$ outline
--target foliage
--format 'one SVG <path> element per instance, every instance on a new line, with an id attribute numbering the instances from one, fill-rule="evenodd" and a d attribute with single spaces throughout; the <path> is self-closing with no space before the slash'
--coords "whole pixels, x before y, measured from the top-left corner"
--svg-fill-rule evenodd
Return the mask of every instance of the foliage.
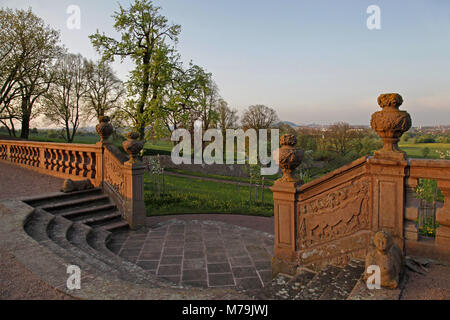
<path id="1" fill-rule="evenodd" d="M 118 40 L 98 32 L 90 37 L 93 45 L 102 55 L 102 61 L 112 61 L 117 57 L 123 59 L 130 58 L 136 67 L 130 72 L 130 78 L 127 83 L 128 91 L 128 100 L 123 109 L 121 115 L 129 120 L 131 125 L 140 133 L 140 139 L 145 139 L 145 128 L 152 123 L 153 114 L 163 100 L 164 89 L 170 82 L 171 69 L 176 68 L 177 56 L 173 46 L 177 41 L 181 29 L 179 25 L 169 24 L 167 18 L 160 14 L 160 7 L 154 6 L 150 0 L 135 0 L 127 10 L 120 4 L 120 10 L 113 15 L 115 22 L 114 27 L 122 39 Z"/>
<path id="2" fill-rule="evenodd" d="M 190 178 L 171 176 L 166 176 L 166 192 L 164 196 L 158 199 L 157 195 L 151 192 L 152 186 L 152 181 L 150 175 L 145 175 L 145 201 L 148 215 L 154 215 L 184 213 L 228 213 L 258 215 L 273 216 L 273 198 L 270 190 L 265 189 L 264 203 L 260 203 L 249 202 L 248 193 L 248 189 L 231 184 L 227 184 Z"/>
<path id="3" fill-rule="evenodd" d="M 416 186 L 415 194 L 418 199 L 423 199 L 427 201 L 429 203 L 431 203 L 435 201 L 443 201 L 444 197 L 437 185 L 437 181 L 436 180 L 424 179 L 419 179 L 419 182 L 417 188 Z"/>

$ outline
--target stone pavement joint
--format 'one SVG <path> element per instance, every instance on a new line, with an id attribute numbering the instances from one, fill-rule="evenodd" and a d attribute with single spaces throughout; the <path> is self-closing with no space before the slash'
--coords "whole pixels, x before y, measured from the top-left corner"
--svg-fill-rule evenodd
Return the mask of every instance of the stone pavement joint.
<path id="1" fill-rule="evenodd" d="M 108 245 L 109 249 L 123 258 L 137 265 L 161 278 L 171 281 L 176 285 L 198 287 L 234 287 L 242 290 L 263 288 L 265 284 L 271 281 L 271 261 L 273 253 L 273 235 L 263 232 L 216 221 L 201 221 L 197 220 L 187 221 L 174 219 L 139 231 L 128 231 L 114 234 Z"/>

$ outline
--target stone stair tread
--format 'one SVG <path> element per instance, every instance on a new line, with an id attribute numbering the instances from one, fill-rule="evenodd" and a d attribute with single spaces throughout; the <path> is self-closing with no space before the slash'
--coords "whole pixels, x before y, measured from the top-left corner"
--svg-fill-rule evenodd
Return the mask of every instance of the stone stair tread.
<path id="1" fill-rule="evenodd" d="M 68 207 L 75 207 L 81 205 L 89 204 L 100 200 L 109 200 L 109 196 L 103 194 L 96 196 L 86 197 L 79 199 L 63 202 L 46 206 L 41 207 L 42 210 L 49 211 L 56 210 Z"/>
<path id="2" fill-rule="evenodd" d="M 70 254 L 69 259 L 85 271 L 96 274 L 102 275 L 107 274 L 107 276 L 117 276 L 118 272 L 113 268 L 94 256 L 76 246 L 67 239 L 68 232 L 72 229 L 75 224 L 67 219 L 61 217 L 57 217 L 53 220 L 54 224 L 49 231 L 49 238 L 56 244 L 66 251 L 67 254 Z"/>
<path id="3" fill-rule="evenodd" d="M 332 266 L 327 266 L 316 274 L 306 286 L 296 295 L 295 299 L 304 300 L 315 300 L 319 299 L 329 286 L 332 279 L 336 278 L 338 274 L 340 274 L 343 269 L 338 267 Z"/>
<path id="4" fill-rule="evenodd" d="M 112 219 L 121 218 L 121 213 L 117 211 L 116 211 L 112 213 L 104 214 L 98 213 L 98 214 L 87 217 L 82 217 L 82 219 L 78 220 L 76 220 L 76 222 L 84 224 L 91 226 L 94 224 L 103 222 L 108 221 Z"/>
<path id="5" fill-rule="evenodd" d="M 86 195 L 91 195 L 93 194 L 102 192 L 102 188 L 94 188 L 90 189 L 68 193 L 62 193 L 62 192 L 54 194 L 50 196 L 41 196 L 28 198 L 24 198 L 23 201 L 29 205 L 35 207 L 41 207 L 45 205 L 46 204 L 54 202 L 69 198 L 78 197 Z"/>
<path id="6" fill-rule="evenodd" d="M 83 208 L 64 212 L 60 215 L 62 216 L 69 219 L 75 218 L 79 216 L 84 216 L 92 214 L 99 212 L 116 209 L 116 205 L 112 204 L 107 204 L 103 205 L 98 205 L 86 208 Z"/>
<path id="7" fill-rule="evenodd" d="M 316 273 L 306 270 L 302 270 L 294 277 L 292 277 L 282 274 L 277 275 L 273 280 L 265 285 L 265 287 L 255 294 L 256 299 L 284 300 L 294 300 L 301 290 L 308 285 L 308 284 L 316 274 Z"/>
<path id="8" fill-rule="evenodd" d="M 115 222 L 105 225 L 104 225 L 98 228 L 107 231 L 111 231 L 119 229 L 128 228 L 129 226 L 127 222 L 122 220 L 121 221 Z"/>
<path id="9" fill-rule="evenodd" d="M 338 276 L 332 280 L 329 286 L 325 291 L 320 298 L 320 300 L 343 300 L 347 299 L 350 294 L 355 286 L 356 286 L 358 281 L 361 277 L 364 271 L 364 263 L 359 261 L 352 261 L 346 265 Z"/>
<path id="10" fill-rule="evenodd" d="M 48 224 L 56 218 L 52 215 L 42 210 L 36 209 L 31 218 L 25 223 L 24 229 L 28 235 L 38 242 L 50 241 L 47 232 Z"/>

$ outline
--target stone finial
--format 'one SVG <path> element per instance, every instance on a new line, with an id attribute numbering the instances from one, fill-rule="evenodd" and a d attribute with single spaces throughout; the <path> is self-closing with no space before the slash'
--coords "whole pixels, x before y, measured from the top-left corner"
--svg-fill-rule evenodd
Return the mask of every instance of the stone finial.
<path id="1" fill-rule="evenodd" d="M 371 126 L 377 133 L 384 142 L 383 148 L 375 152 L 375 157 L 380 158 L 388 158 L 402 160 L 406 158 L 406 154 L 398 148 L 398 141 L 403 134 L 410 129 L 412 124 L 410 115 L 405 111 L 398 110 L 403 102 L 401 95 L 394 93 L 383 94 L 378 97 L 378 103 L 382 109 L 382 111 L 375 112 L 372 116 L 371 121 Z"/>
<path id="2" fill-rule="evenodd" d="M 366 257 L 365 266 L 367 271 L 370 266 L 379 266 L 381 275 L 380 283 L 381 287 L 393 289 L 398 287 L 401 275 L 404 269 L 405 263 L 404 257 L 400 249 L 393 241 L 389 233 L 382 231 L 376 233 L 373 240 L 374 246 L 368 253 Z M 366 281 L 370 275 L 366 271 L 365 275 Z"/>
<path id="3" fill-rule="evenodd" d="M 284 182 L 297 182 L 299 181 L 292 176 L 293 171 L 299 166 L 303 158 L 304 154 L 302 150 L 294 148 L 297 143 L 297 140 L 295 136 L 285 134 L 280 139 L 281 148 L 277 149 L 273 154 L 276 164 L 279 165 L 283 173 L 283 177 L 278 180 Z"/>
<path id="4" fill-rule="evenodd" d="M 97 124 L 96 129 L 96 130 L 100 137 L 101 138 L 101 142 L 104 143 L 106 142 L 113 132 L 113 127 L 110 122 L 110 118 L 107 116 L 100 116 L 99 119 L 99 124 Z"/>
<path id="5" fill-rule="evenodd" d="M 143 148 L 145 144 L 141 141 L 136 140 L 139 138 L 139 134 L 135 132 L 130 132 L 128 135 L 128 140 L 124 141 L 123 143 L 123 147 L 125 151 L 129 154 L 130 158 L 128 162 L 132 164 L 138 162 L 137 158 L 140 152 Z"/>

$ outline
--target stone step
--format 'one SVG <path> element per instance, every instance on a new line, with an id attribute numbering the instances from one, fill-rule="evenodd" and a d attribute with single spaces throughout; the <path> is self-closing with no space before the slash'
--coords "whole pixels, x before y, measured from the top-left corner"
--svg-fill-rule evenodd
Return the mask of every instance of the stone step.
<path id="1" fill-rule="evenodd" d="M 122 221 L 122 217 L 120 212 L 116 211 L 114 211 L 114 212 L 106 214 L 104 214 L 98 213 L 94 215 L 90 215 L 89 217 L 84 217 L 77 220 L 76 221 L 80 223 L 85 224 L 93 228 L 117 221 Z"/>
<path id="2" fill-rule="evenodd" d="M 40 209 L 36 209 L 31 216 L 24 226 L 24 229 L 27 234 L 35 240 L 40 243 L 42 242 L 46 242 L 50 241 L 47 233 L 47 229 L 50 222 L 56 218 L 52 215 Z"/>
<path id="3" fill-rule="evenodd" d="M 69 241 L 83 251 L 88 253 L 92 256 L 117 270 L 121 279 L 137 283 L 152 283 L 154 277 L 138 266 L 124 260 L 107 249 L 104 242 L 110 237 L 111 233 L 106 231 L 92 228 L 83 224 L 75 223 L 69 231 L 67 236 Z M 94 246 L 90 243 L 96 242 Z M 98 236 L 100 232 L 102 236 Z M 98 250 L 99 247 L 102 250 Z"/>
<path id="4" fill-rule="evenodd" d="M 363 274 L 365 268 L 363 261 L 353 260 L 346 265 L 338 276 L 332 280 L 330 284 L 320 298 L 320 300 L 343 300 L 347 299 L 359 280 Z"/>
<path id="5" fill-rule="evenodd" d="M 90 196 L 100 194 L 102 194 L 102 188 L 94 188 L 91 189 L 80 191 L 69 193 L 57 193 L 51 196 L 42 196 L 24 199 L 24 202 L 33 207 L 40 207 L 61 202 L 67 201 L 73 199 L 78 199 L 82 197 Z"/>
<path id="6" fill-rule="evenodd" d="M 110 203 L 109 197 L 106 195 L 97 195 L 95 196 L 91 196 L 59 203 L 41 207 L 44 210 L 50 213 L 55 214 L 61 214 L 65 213 L 70 210 L 71 211 L 75 209 L 82 209 L 91 207 L 97 205 L 105 205 Z"/>
<path id="7" fill-rule="evenodd" d="M 122 231 L 125 230 L 129 229 L 129 226 L 127 222 L 121 219 L 118 221 L 114 222 L 103 225 L 99 227 L 101 229 L 105 231 L 114 232 Z"/>
<path id="8" fill-rule="evenodd" d="M 67 254 L 72 263 L 80 267 L 82 271 L 111 278 L 117 277 L 120 273 L 114 268 L 100 260 L 95 256 L 86 251 L 79 248 L 71 243 L 67 238 L 68 233 L 76 224 L 62 217 L 56 217 L 48 227 L 48 235 L 51 240 L 65 251 L 66 259 L 67 261 Z"/>
<path id="9" fill-rule="evenodd" d="M 111 203 L 108 204 L 95 206 L 79 209 L 64 212 L 60 215 L 70 220 L 74 221 L 78 221 L 78 220 L 96 216 L 100 214 L 110 213 L 116 211 L 117 209 L 116 205 L 115 205 Z"/>
<path id="10" fill-rule="evenodd" d="M 337 267 L 333 266 L 327 266 L 322 270 L 315 275 L 306 286 L 304 286 L 301 290 L 295 297 L 296 300 L 318 300 L 322 295 L 328 288 L 332 280 L 338 276 L 341 272 L 342 268 Z"/>
<path id="11" fill-rule="evenodd" d="M 299 295 L 302 289 L 304 289 L 314 277 L 316 273 L 306 270 L 301 270 L 300 273 L 293 277 L 281 274 L 277 275 L 272 281 L 266 284 L 264 288 L 260 290 L 258 294 L 257 293 L 255 297 L 259 300 L 294 300 L 299 299 Z"/>

